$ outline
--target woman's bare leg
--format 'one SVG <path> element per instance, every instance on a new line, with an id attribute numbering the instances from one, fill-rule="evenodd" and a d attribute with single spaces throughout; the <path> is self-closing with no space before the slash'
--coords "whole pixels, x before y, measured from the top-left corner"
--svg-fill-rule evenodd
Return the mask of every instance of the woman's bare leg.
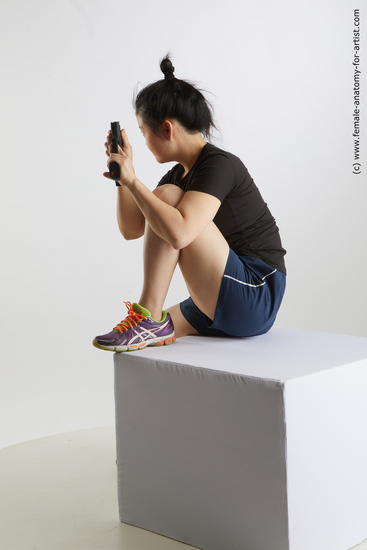
<path id="1" fill-rule="evenodd" d="M 152 318 L 158 321 L 161 319 L 163 306 L 172 278 L 173 274 L 178 262 L 180 251 L 176 250 L 154 232 L 147 223 L 144 238 L 144 278 L 143 287 L 139 303 L 151 312 Z M 169 185 L 158 187 L 153 191 L 160 199 L 169 204 L 176 207 L 182 199 L 184 194 L 182 190 L 176 186 Z"/>
<path id="2" fill-rule="evenodd" d="M 216 226 L 212 221 L 207 227 L 191 244 L 179 251 L 175 250 L 166 242 L 156 235 L 148 225 L 146 229 L 144 251 L 144 283 L 141 297 L 139 303 L 150 311 L 154 319 L 160 320 L 163 306 L 175 268 L 178 262 L 191 297 L 199 309 L 209 317 L 213 319 L 229 251 L 228 244 Z M 177 186 L 168 185 L 156 188 L 155 193 L 160 198 L 173 206 L 177 206 L 184 194 Z M 178 307 L 175 306 L 169 310 L 172 315 L 179 336 L 184 335 L 190 330 L 190 334 L 196 334 L 195 330 L 187 323 Z"/>
<path id="3" fill-rule="evenodd" d="M 194 327 L 191 326 L 183 315 L 180 308 L 180 304 L 175 304 L 177 305 L 172 306 L 166 310 L 170 313 L 174 326 L 175 332 L 175 336 L 178 338 L 186 336 L 195 336 L 199 334 Z"/>
<path id="4" fill-rule="evenodd" d="M 165 241 L 156 235 L 151 228 L 147 224 L 144 239 L 144 278 L 143 287 L 139 303 L 141 305 L 150 311 L 153 319 L 157 321 L 161 321 L 163 306 L 172 278 L 175 269 L 178 262 L 180 251 L 176 250 Z"/>
<path id="5" fill-rule="evenodd" d="M 207 316 L 213 320 L 229 252 L 229 246 L 221 233 L 212 221 L 203 232 L 188 246 L 180 251 L 179 266 L 186 283 L 190 295 L 197 307 Z"/>

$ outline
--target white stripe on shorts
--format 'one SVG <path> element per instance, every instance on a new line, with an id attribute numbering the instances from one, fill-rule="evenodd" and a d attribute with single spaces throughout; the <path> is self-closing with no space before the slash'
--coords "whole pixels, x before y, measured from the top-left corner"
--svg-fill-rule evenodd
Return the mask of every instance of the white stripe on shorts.
<path id="1" fill-rule="evenodd" d="M 262 279 L 263 282 L 257 285 L 255 285 L 241 281 L 237 279 L 225 274 L 224 277 L 225 277 L 241 284 L 252 287 L 256 288 L 265 285 L 265 283 L 264 279 L 269 276 L 273 274 L 278 270 L 276 269 L 274 269 L 274 271 L 264 276 Z"/>

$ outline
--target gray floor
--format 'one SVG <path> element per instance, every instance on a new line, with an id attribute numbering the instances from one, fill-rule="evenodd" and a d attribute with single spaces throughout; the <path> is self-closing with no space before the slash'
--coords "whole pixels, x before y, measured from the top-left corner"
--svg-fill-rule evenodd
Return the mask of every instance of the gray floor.
<path id="1" fill-rule="evenodd" d="M 67 433 L 31 441 L 0 450 L 0 548 L 10 550 L 189 550 L 193 547 L 169 539 L 119 522 L 117 512 L 115 449 L 115 435 L 113 427 Z M 367 540 L 354 549 L 367 550 Z"/>

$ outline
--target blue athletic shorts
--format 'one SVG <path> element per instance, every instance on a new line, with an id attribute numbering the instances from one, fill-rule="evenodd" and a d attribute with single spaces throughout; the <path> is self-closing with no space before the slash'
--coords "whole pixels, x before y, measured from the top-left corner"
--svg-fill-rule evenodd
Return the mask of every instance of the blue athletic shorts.
<path id="1" fill-rule="evenodd" d="M 197 308 L 191 297 L 180 303 L 181 312 L 190 325 L 196 329 L 200 335 L 208 336 L 213 335 L 223 336 L 246 337 L 264 334 L 272 327 L 284 295 L 286 283 L 286 275 L 262 262 L 261 260 L 247 256 L 238 256 L 230 249 L 213 321 Z"/>

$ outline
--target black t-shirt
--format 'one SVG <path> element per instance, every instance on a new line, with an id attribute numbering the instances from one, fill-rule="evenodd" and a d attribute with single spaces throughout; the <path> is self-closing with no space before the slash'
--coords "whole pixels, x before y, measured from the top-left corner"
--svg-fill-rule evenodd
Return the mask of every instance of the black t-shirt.
<path id="1" fill-rule="evenodd" d="M 160 181 L 158 185 L 171 184 L 177 185 L 185 192 L 190 190 L 202 192 L 215 196 L 221 201 L 221 205 L 213 221 L 217 226 L 229 244 L 236 254 L 254 257 L 259 259 L 282 272 L 286 273 L 284 258 L 286 252 L 282 247 L 279 231 L 275 221 L 247 169 L 239 158 L 232 154 L 222 150 L 211 144 L 206 144 L 189 172 L 181 180 L 180 178 L 184 170 L 183 166 L 179 164 L 175 165 Z"/>

